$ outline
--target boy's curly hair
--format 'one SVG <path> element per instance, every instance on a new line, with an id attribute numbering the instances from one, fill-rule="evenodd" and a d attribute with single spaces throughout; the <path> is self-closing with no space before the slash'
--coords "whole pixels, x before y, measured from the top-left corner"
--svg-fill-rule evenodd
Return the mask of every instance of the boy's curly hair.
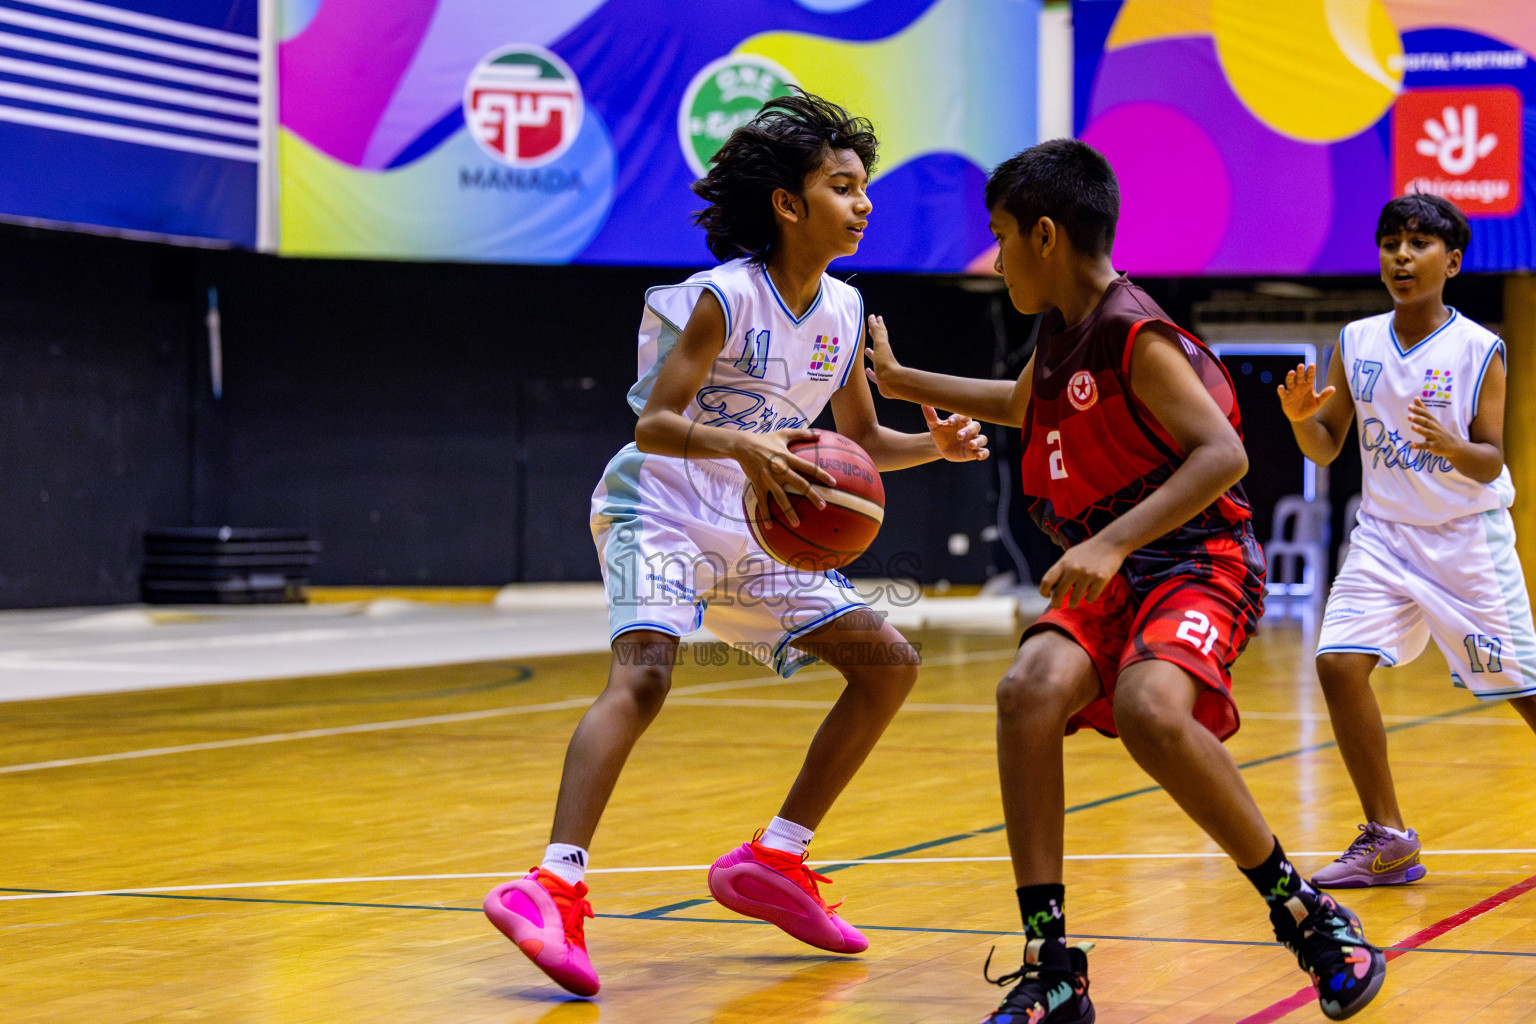
<path id="1" fill-rule="evenodd" d="M 1377 246 L 1386 235 L 1406 231 L 1415 231 L 1442 239 L 1448 250 L 1459 250 L 1465 255 L 1471 236 L 1470 226 L 1463 212 L 1447 199 L 1433 194 L 1410 193 L 1395 198 L 1386 203 L 1380 214 L 1375 234 Z"/>
<path id="2" fill-rule="evenodd" d="M 769 101 L 750 121 L 735 129 L 712 160 L 708 174 L 691 185 L 693 192 L 711 205 L 693 216 L 694 223 L 704 228 L 710 253 L 723 262 L 745 256 L 757 264 L 766 263 L 777 239 L 777 226 L 769 198 L 779 187 L 800 196 L 807 176 L 820 167 L 830 150 L 852 149 L 869 173 L 876 163 L 878 143 L 869 120 L 852 115 L 834 103 L 794 87 L 794 94 Z"/>

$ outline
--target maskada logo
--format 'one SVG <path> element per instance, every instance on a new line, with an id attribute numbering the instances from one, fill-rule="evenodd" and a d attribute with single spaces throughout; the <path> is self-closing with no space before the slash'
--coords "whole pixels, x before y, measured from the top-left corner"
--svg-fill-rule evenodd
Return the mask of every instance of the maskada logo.
<path id="1" fill-rule="evenodd" d="M 584 114 L 584 102 L 579 82 L 569 67 L 556 54 L 533 44 L 518 44 L 494 51 L 477 63 L 466 82 L 462 102 L 464 118 L 472 137 L 482 150 L 502 163 L 515 168 L 537 167 L 551 162 L 567 152 L 579 134 Z"/>

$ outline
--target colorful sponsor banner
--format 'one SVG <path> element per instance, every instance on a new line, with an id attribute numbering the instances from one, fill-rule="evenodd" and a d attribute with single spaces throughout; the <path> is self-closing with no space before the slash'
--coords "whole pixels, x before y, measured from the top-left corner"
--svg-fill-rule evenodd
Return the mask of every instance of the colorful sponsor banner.
<path id="1" fill-rule="evenodd" d="M 83 0 L 0 0 L 0 219 L 91 227 L 175 239 L 256 245 L 261 84 L 257 0 L 121 0 L 111 5 Z"/>
<path id="2" fill-rule="evenodd" d="M 361 0 L 280 0 L 279 239 L 285 255 L 531 262 L 703 265 L 713 262 L 690 216 L 703 205 L 688 189 L 730 132 L 793 84 L 828 97 L 873 120 L 883 146 L 871 193 L 875 211 L 861 251 L 838 267 L 960 272 L 983 255 L 990 244 L 981 196 L 986 170 L 1036 140 L 1038 0 L 738 0 L 724 7 L 716 0 L 401 0 L 386 6 Z"/>
<path id="3" fill-rule="evenodd" d="M 1075 41 L 1074 123 L 1079 136 L 1107 153 L 1122 181 L 1123 209 L 1115 251 L 1115 266 L 1146 275 L 1376 273 L 1374 228 L 1381 206 L 1394 195 L 1421 191 L 1445 196 L 1468 214 L 1474 237 L 1463 266 L 1478 272 L 1536 267 L 1536 207 L 1536 6 L 1528 0 L 1293 0 L 1274 4 L 1243 0 L 1078 0 L 1073 6 Z"/>

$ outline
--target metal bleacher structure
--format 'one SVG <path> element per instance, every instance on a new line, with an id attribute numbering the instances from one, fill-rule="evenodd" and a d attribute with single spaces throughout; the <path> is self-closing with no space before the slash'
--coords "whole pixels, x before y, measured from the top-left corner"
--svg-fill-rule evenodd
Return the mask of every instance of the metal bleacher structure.
<path id="1" fill-rule="evenodd" d="M 1329 291 L 1293 282 L 1261 282 L 1251 290 L 1216 290 L 1208 300 L 1193 303 L 1194 332 L 1225 361 L 1235 357 L 1285 357 L 1287 361 L 1314 364 L 1324 373 L 1332 347 L 1346 323 L 1390 309 L 1390 302 L 1380 289 Z M 1295 454 L 1302 462 L 1303 492 L 1284 495 L 1274 503 L 1270 538 L 1265 545 L 1269 612 L 1284 615 L 1319 615 L 1326 597 L 1330 575 L 1332 507 L 1328 469 Z M 1346 504 L 1345 543 L 1360 501 L 1357 494 Z M 1347 548 L 1340 547 L 1340 563 Z"/>

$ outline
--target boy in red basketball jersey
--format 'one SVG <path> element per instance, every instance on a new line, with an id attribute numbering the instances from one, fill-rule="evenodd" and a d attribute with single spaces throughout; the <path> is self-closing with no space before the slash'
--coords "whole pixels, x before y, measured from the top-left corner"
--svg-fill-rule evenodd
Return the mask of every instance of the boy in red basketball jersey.
<path id="1" fill-rule="evenodd" d="M 1065 938 L 1063 737 L 1086 725 L 1123 740 L 1134 758 L 1233 859 L 1266 901 L 1277 936 L 1314 980 L 1323 1012 L 1333 1020 L 1351 1016 L 1373 999 L 1385 975 L 1385 956 L 1365 940 L 1358 917 L 1312 887 L 1292 868 L 1222 742 L 1239 727 L 1228 671 L 1254 630 L 1262 609 L 1263 561 L 1239 481 L 1248 467 L 1232 385 L 1219 361 L 1112 265 L 1110 256 L 1119 209 L 1118 182 L 1103 155 L 1077 140 L 1057 139 L 1038 145 L 1001 164 L 989 178 L 985 196 L 999 250 L 996 267 L 1020 313 L 1045 313 L 1036 351 L 1016 381 L 966 379 L 905 368 L 895 359 L 879 317 L 869 325 L 869 375 L 884 395 L 951 408 L 977 419 L 1024 428 L 1022 486 L 1035 519 L 1066 552 L 1040 581 L 1052 607 L 1025 631 L 1018 654 L 998 687 L 998 748 L 1005 817 L 1026 943 L 1023 965 L 997 983 L 1017 983 L 988 1020 L 1000 1024 L 1085 1024 L 1096 1018 L 1088 992 L 1086 945 L 1069 949 Z"/>
<path id="2" fill-rule="evenodd" d="M 780 811 L 756 837 L 718 858 L 708 874 L 711 893 L 731 910 L 770 921 L 802 941 L 839 953 L 857 953 L 869 943 L 819 895 L 818 876 L 803 865 L 812 832 L 874 746 L 916 681 L 916 654 L 891 625 L 867 609 L 840 574 L 799 572 L 773 562 L 753 540 L 741 515 L 744 488 L 781 505 L 790 524 L 799 525 L 788 494 L 807 494 L 818 508 L 826 502 L 811 482 L 834 483 L 831 474 L 789 451 L 790 443 L 816 436 L 809 424 L 830 404 L 838 430 L 865 449 L 882 472 L 944 459 L 966 461 L 986 458 L 986 440 L 969 418 L 925 412 L 929 432 L 905 435 L 879 425 L 867 383 L 854 369 L 864 332 L 863 302 L 855 288 L 825 273 L 833 258 L 856 253 L 872 208 L 866 189 L 878 146 L 870 124 L 817 97 L 800 93 L 772 101 L 728 138 L 694 191 L 710 205 L 696 217 L 721 265 L 647 294 L 640 335 L 639 376 L 629 401 L 639 415 L 634 438 L 610 462 L 593 496 L 591 523 L 607 590 L 613 655 L 606 687 L 580 721 L 568 746 L 548 847 L 538 868 L 489 892 L 483 908 L 491 923 L 558 984 L 581 996 L 600 989 L 585 943 L 587 849 L 628 755 L 666 700 L 681 638 L 704 626 L 786 677 L 820 656 L 848 683 L 818 731 Z"/>

